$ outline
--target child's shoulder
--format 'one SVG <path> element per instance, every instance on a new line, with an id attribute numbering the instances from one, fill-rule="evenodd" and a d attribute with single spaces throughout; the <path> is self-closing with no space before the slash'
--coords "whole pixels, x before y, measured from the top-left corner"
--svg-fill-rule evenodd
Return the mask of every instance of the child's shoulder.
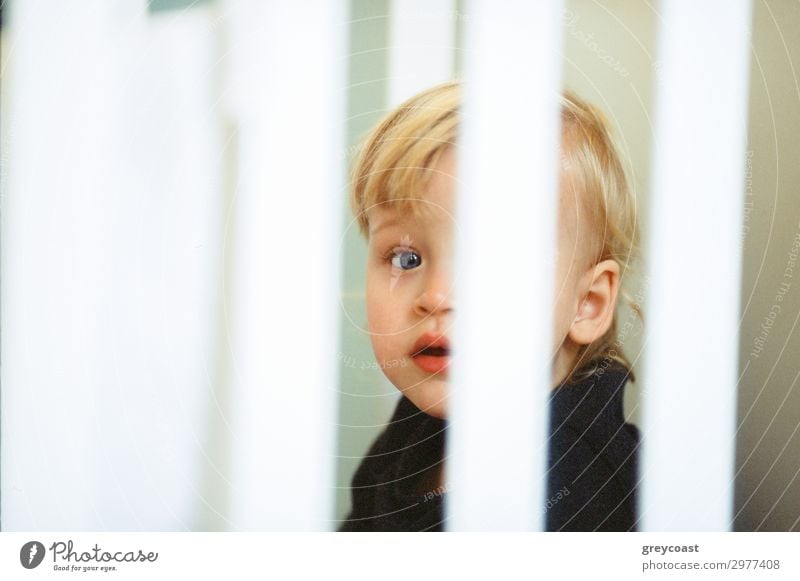
<path id="1" fill-rule="evenodd" d="M 555 450 L 579 447 L 585 450 L 587 454 L 600 456 L 614 464 L 618 464 L 638 447 L 640 433 L 636 426 L 626 421 L 624 413 L 624 390 L 630 374 L 624 366 L 615 364 L 607 367 L 602 373 L 595 372 L 590 376 L 574 382 L 555 391 L 551 399 L 550 420 L 552 445 Z"/>
<path id="2" fill-rule="evenodd" d="M 623 418 L 622 407 L 625 387 L 630 376 L 629 370 L 621 364 L 615 362 L 606 367 L 596 367 L 593 372 L 584 374 L 577 379 L 559 386 L 552 394 L 551 401 L 551 407 L 552 415 L 559 417 L 565 421 L 574 424 L 594 423 L 599 419 L 606 421 Z"/>
<path id="3" fill-rule="evenodd" d="M 548 509 L 548 530 L 635 530 L 635 494 L 638 464 L 639 431 L 634 425 L 626 422 L 623 411 L 623 394 L 629 371 L 620 365 L 607 368 L 603 373 L 593 375 L 554 392 L 551 403 L 551 430 L 549 446 L 548 486 L 551 505 Z"/>

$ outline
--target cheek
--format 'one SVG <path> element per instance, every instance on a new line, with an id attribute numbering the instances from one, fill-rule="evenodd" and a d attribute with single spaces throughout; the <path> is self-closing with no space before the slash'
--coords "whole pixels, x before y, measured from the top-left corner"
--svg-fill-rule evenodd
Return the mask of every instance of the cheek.
<path id="1" fill-rule="evenodd" d="M 387 291 L 387 285 L 377 277 L 368 275 L 366 287 L 366 298 L 367 326 L 375 355 L 378 360 L 384 359 L 392 350 L 392 343 L 400 325 L 397 319 L 398 307 L 392 303 L 392 297 Z"/>
<path id="2" fill-rule="evenodd" d="M 373 276 L 368 275 L 366 287 L 366 305 L 368 328 L 371 333 L 384 333 L 389 332 L 391 323 L 390 318 L 391 310 L 391 306 L 384 291 L 384 285 Z"/>
<path id="3" fill-rule="evenodd" d="M 401 335 L 397 333 L 399 324 L 391 315 L 391 309 L 388 309 L 386 305 L 379 300 L 367 301 L 367 307 L 368 327 L 370 340 L 375 358 L 378 362 L 384 362 L 398 358 L 398 339 Z"/>
<path id="4" fill-rule="evenodd" d="M 393 285 L 391 279 L 385 272 L 378 272 L 367 273 L 365 301 L 367 314 L 367 326 L 374 354 L 377 361 L 385 363 L 395 362 L 405 357 L 415 328 L 415 323 L 412 314 L 413 285 L 402 284 L 407 281 L 398 281 Z M 383 371 L 391 378 L 396 371 L 388 366 Z"/>
<path id="5" fill-rule="evenodd" d="M 376 361 L 382 364 L 397 357 L 396 350 L 394 349 L 391 336 L 376 334 L 372 333 L 370 337 L 374 356 Z"/>

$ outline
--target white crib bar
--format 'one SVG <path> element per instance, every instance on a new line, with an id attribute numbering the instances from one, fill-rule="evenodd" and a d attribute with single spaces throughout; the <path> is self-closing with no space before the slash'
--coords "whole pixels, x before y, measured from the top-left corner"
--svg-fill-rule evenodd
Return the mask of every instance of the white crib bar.
<path id="1" fill-rule="evenodd" d="M 642 384 L 645 388 L 643 461 L 642 466 L 643 488 L 640 500 L 641 529 L 653 531 L 704 530 L 719 531 L 731 528 L 735 433 L 741 248 L 739 241 L 742 216 L 744 155 L 748 96 L 750 0 L 696 2 L 667 0 L 661 4 L 659 55 L 663 75 L 658 84 L 651 211 L 645 231 L 649 233 L 647 253 L 649 297 L 648 305 L 646 361 Z M 724 40 L 713 32 L 724 31 Z"/>
<path id="2" fill-rule="evenodd" d="M 180 213 L 181 226 L 161 229 L 162 223 L 173 224 L 172 206 L 164 202 L 141 143 L 148 142 L 150 122 L 136 123 L 130 112 L 148 96 L 140 84 L 147 5 L 138 0 L 109 3 L 98 0 L 68 6 L 62 3 L 13 2 L 7 31 L 13 52 L 3 100 L 3 122 L 11 125 L 8 190 L 3 192 L 2 235 L 2 451 L 2 525 L 4 530 L 181 530 L 191 526 L 192 498 L 185 488 L 186 475 L 196 473 L 198 457 L 179 453 L 194 444 L 202 399 L 184 400 L 190 386 L 196 394 L 197 361 L 206 359 L 205 340 L 189 324 L 168 335 L 162 311 L 176 318 L 206 307 L 206 292 L 187 293 L 206 282 L 204 275 L 211 267 L 193 271 L 183 259 L 206 256 L 181 244 L 206 226 L 204 185 L 193 192 L 195 207 Z M 205 146 L 193 144 L 183 154 L 201 164 L 207 161 Z M 183 104 L 190 116 L 202 97 Z M 197 58 L 176 60 L 184 67 L 204 58 Z M 169 272 L 161 267 L 170 263 L 178 265 Z M 180 201 L 184 192 L 169 192 Z"/>
<path id="3" fill-rule="evenodd" d="M 558 100 L 561 70 L 562 3 L 557 1 L 501 3 L 476 0 L 468 3 L 465 39 L 465 87 L 459 173 L 463 182 L 459 193 L 456 291 L 457 301 L 447 466 L 448 499 L 446 505 L 448 530 L 542 530 L 544 522 L 547 412 L 551 378 L 550 370 L 559 116 Z"/>
<path id="4" fill-rule="evenodd" d="M 93 425 L 81 410 L 92 401 L 104 373 L 100 337 L 105 330 L 97 318 L 89 315 L 107 304 L 110 284 L 102 279 L 100 266 L 108 264 L 109 241 L 102 231 L 102 209 L 96 205 L 97 188 L 109 189 L 114 149 L 96 147 L 108 135 L 104 129 L 115 104 L 106 98 L 113 79 L 91 56 L 109 49 L 112 15 L 96 4 L 87 13 L 27 2 L 12 7 L 16 59 L 11 66 L 14 93 L 7 93 L 16 133 L 10 152 L 15 165 L 9 174 L 9 193 L 3 201 L 2 226 L 3 333 L 2 346 L 2 522 L 4 530 L 56 530 L 60 528 L 83 530 L 101 525 L 92 492 L 93 483 L 78 475 L 95 473 L 93 458 L 100 454 L 92 439 Z M 69 131 L 75 119 L 80 120 L 80 131 Z M 61 87 L 57 99 L 48 87 Z M 91 91 L 75 90 L 80 85 L 93 87 Z M 2 122 L 12 121 L 7 108 Z"/>
<path id="5" fill-rule="evenodd" d="M 233 49 L 232 108 L 238 118 L 240 159 L 235 228 L 237 249 L 233 359 L 234 436 L 231 523 L 235 530 L 332 530 L 337 380 L 336 358 L 339 274 L 339 217 L 343 215 L 344 170 L 340 161 L 343 145 L 346 11 L 343 0 L 310 2 L 259 1 L 227 3 L 226 7 L 232 26 Z"/>
<path id="6" fill-rule="evenodd" d="M 395 107 L 415 94 L 434 85 L 451 79 L 453 71 L 455 32 L 455 0 L 393 0 L 390 5 L 391 9 L 389 24 L 389 76 L 388 80 L 389 108 Z"/>

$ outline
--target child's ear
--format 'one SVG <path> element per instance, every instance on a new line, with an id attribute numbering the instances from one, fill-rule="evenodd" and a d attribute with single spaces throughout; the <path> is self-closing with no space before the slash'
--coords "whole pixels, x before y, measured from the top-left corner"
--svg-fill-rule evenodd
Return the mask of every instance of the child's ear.
<path id="1" fill-rule="evenodd" d="M 580 345 L 586 345 L 602 337 L 612 324 L 619 287 L 619 266 L 617 262 L 611 259 L 602 261 L 589 269 L 581 279 L 579 288 L 583 294 L 579 297 L 579 302 L 575 318 L 570 328 L 568 335 L 571 340 Z"/>

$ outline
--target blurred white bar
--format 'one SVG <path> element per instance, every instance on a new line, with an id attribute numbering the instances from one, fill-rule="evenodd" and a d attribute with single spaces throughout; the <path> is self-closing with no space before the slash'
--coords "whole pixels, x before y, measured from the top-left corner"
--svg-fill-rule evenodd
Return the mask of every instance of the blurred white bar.
<path id="1" fill-rule="evenodd" d="M 455 0 L 392 0 L 389 24 L 389 77 L 388 81 L 389 107 L 393 108 L 417 93 L 434 85 L 451 79 L 453 72 L 456 20 Z"/>
<path id="2" fill-rule="evenodd" d="M 209 321 L 216 321 L 219 232 L 215 155 L 218 141 L 211 122 L 212 93 L 207 71 L 214 61 L 213 46 L 202 36 L 208 29 L 202 9 L 185 14 L 173 27 L 163 18 L 148 36 L 149 18 L 145 1 L 108 2 L 101 0 L 79 3 L 13 2 L 5 26 L 13 52 L 3 80 L 3 125 L 11 124 L 8 189 L 4 192 L 2 222 L 2 525 L 4 530 L 184 530 L 192 528 L 202 499 L 192 485 L 200 471 L 209 390 L 207 365 L 215 343 Z"/>
<path id="3" fill-rule="evenodd" d="M 646 388 L 644 406 L 643 492 L 640 504 L 643 531 L 729 531 L 732 522 L 741 255 L 740 239 L 747 116 L 751 4 L 749 0 L 720 0 L 700 2 L 666 0 L 662 5 L 658 59 L 663 63 L 663 80 L 657 92 L 653 182 L 647 246 L 650 284 L 647 354 L 643 384 Z M 724 30 L 724 41 L 711 32 Z"/>
<path id="4" fill-rule="evenodd" d="M 217 368 L 219 359 L 223 264 L 222 157 L 225 145 L 220 120 L 218 72 L 219 47 L 212 3 L 200 4 L 187 8 L 149 14 L 146 37 L 138 42 L 135 55 L 141 63 L 142 90 L 138 99 L 132 94 L 124 115 L 132 127 L 148 127 L 130 156 L 136 167 L 151 168 L 143 188 L 133 191 L 125 208 L 130 255 L 146 255 L 137 290 L 151 301 L 152 309 L 146 316 L 148 328 L 131 338 L 130 351 L 145 350 L 151 356 L 142 364 L 133 357 L 129 365 L 142 365 L 138 373 L 152 376 L 150 389 L 159 411 L 154 413 L 150 402 L 144 402 L 137 436 L 149 477 L 154 479 L 181 522 L 164 528 L 183 530 L 201 530 L 223 510 L 221 501 L 208 491 L 205 475 L 219 472 L 213 453 L 217 438 L 210 422 L 220 416 L 221 384 Z M 169 524 L 163 505 L 144 494 L 147 509 Z M 136 393 L 136 385 L 148 384 L 130 369 L 122 375 L 131 393 Z M 129 474 L 131 490 L 142 486 Z M 128 470 L 135 473 L 138 464 L 131 459 Z M 141 320 L 142 314 L 136 313 L 133 320 Z"/>
<path id="5" fill-rule="evenodd" d="M 346 12 L 343 0 L 304 2 L 254 0 L 247 2 L 232 1 L 225 4 L 233 44 L 230 107 L 238 126 L 240 168 L 232 240 L 235 245 L 234 303 L 231 307 L 234 416 L 234 434 L 231 526 L 236 530 L 332 530 L 336 422 L 339 265 L 339 217 L 343 215 L 344 175 L 340 157 L 344 145 Z"/>
<path id="6" fill-rule="evenodd" d="M 4 114 L 12 117 L 15 133 L 11 154 L 12 165 L 2 215 L 3 286 L 2 317 L 2 524 L 4 530 L 41 530 L 106 528 L 107 516 L 101 513 L 100 500 L 93 498 L 92 481 L 99 453 L 96 429 L 98 387 L 111 378 L 110 350 L 97 350 L 111 296 L 111 279 L 102 275 L 111 265 L 111 249 L 104 226 L 113 180 L 112 115 L 116 103 L 110 96 L 114 74 L 95 57 L 102 54 L 112 61 L 118 52 L 112 44 L 111 13 L 98 2 L 84 4 L 84 11 L 43 2 L 13 3 L 8 23 L 15 53 L 5 80 L 12 87 Z M 116 381 L 106 384 L 110 396 L 116 393 Z"/>
<path id="7" fill-rule="evenodd" d="M 459 172 L 463 183 L 459 198 L 456 293 L 458 305 L 453 344 L 454 358 L 448 450 L 448 530 L 543 530 L 546 487 L 546 439 L 551 376 L 550 368 L 555 238 L 562 20 L 563 6 L 559 1 L 497 3 L 486 0 L 473 0 L 466 11 L 465 87 Z"/>

